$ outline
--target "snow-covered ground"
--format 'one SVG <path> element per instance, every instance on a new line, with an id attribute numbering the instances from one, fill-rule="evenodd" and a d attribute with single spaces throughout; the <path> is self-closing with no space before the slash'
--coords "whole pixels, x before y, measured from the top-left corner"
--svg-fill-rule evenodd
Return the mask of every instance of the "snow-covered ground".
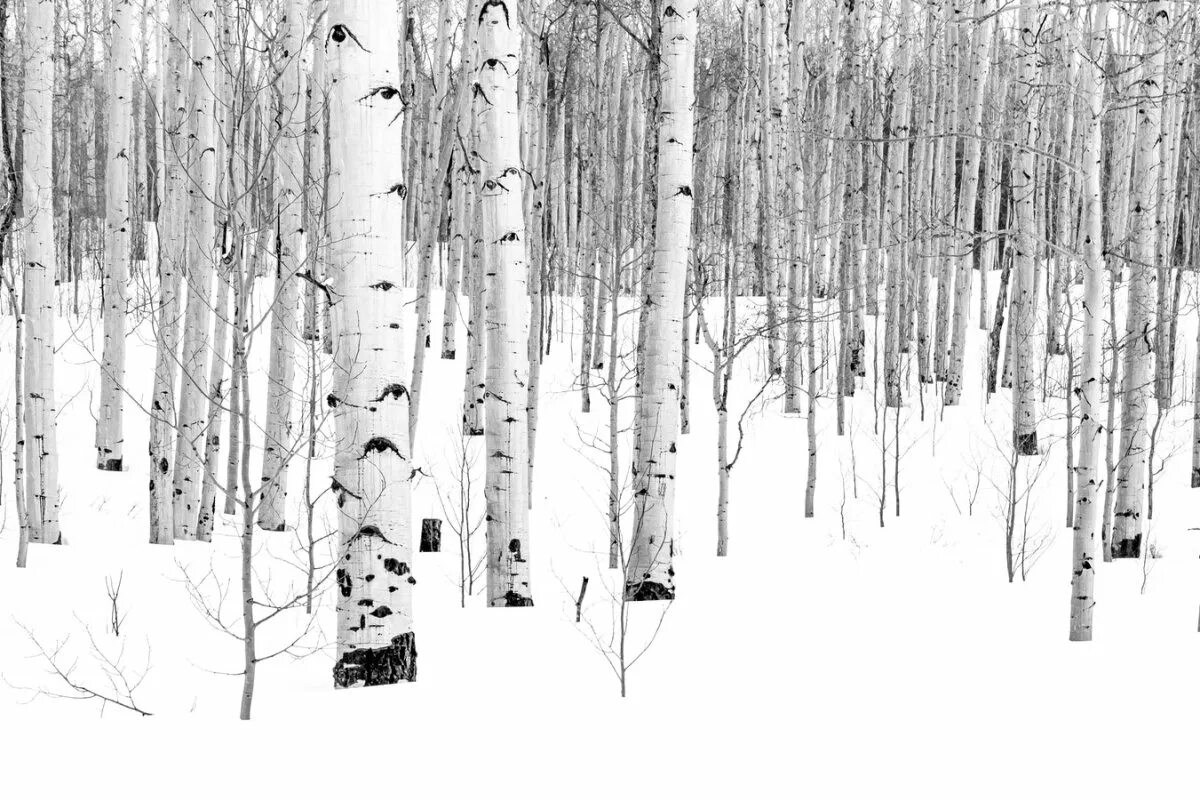
<path id="1" fill-rule="evenodd" d="M 240 603 L 237 524 L 224 517 L 212 544 L 147 545 L 146 417 L 128 405 L 125 473 L 96 472 L 92 436 L 100 326 L 67 315 L 59 320 L 58 390 L 64 547 L 33 546 L 26 571 L 13 568 L 17 537 L 12 500 L 12 318 L 0 316 L 0 378 L 4 440 L 0 592 L 0 798 L 152 797 L 303 798 L 968 798 L 1193 797 L 1200 711 L 1200 539 L 1189 472 L 1191 405 L 1179 405 L 1163 425 L 1160 455 L 1171 454 L 1157 480 L 1151 538 L 1162 558 L 1101 565 L 1097 580 L 1096 640 L 1088 645 L 1067 642 L 1071 536 L 1066 525 L 1063 393 L 1049 403 L 1039 430 L 1049 455 L 1021 463 L 1017 488 L 1029 488 L 1027 576 L 1006 580 L 1002 512 L 1010 415 L 1006 391 L 984 405 L 980 374 L 984 336 L 972 326 L 965 405 L 942 412 L 932 389 L 902 410 L 899 519 L 891 487 L 879 527 L 880 446 L 870 385 L 849 406 L 846 438 L 836 437 L 833 399 L 820 402 L 817 515 L 804 519 L 805 419 L 782 414 L 778 398 L 746 416 L 746 446 L 733 474 L 730 556 L 715 558 L 715 419 L 704 343 L 692 346 L 691 432 L 680 440 L 677 598 L 654 641 L 633 669 L 626 699 L 586 627 L 575 624 L 574 595 L 584 574 L 592 579 L 583 612 L 605 641 L 612 624 L 605 516 L 608 484 L 586 434 L 606 431 L 607 409 L 596 392 L 591 415 L 580 414 L 570 314 L 555 306 L 567 326 L 544 366 L 534 477 L 533 609 L 487 610 L 478 596 L 459 608 L 457 543 L 445 528 L 442 553 L 415 557 L 418 680 L 412 685 L 334 692 L 331 677 L 334 615 L 327 592 L 296 652 L 260 664 L 252 723 L 238 723 L 242 645 L 200 612 L 185 579 L 238 630 Z M 429 358 L 415 459 L 427 475 L 417 483 L 413 518 L 444 517 L 436 493 L 452 491 L 466 347 L 460 341 L 457 362 Z M 134 697 L 152 718 L 91 702 L 55 700 L 35 691 L 62 692 L 23 626 L 47 648 L 67 640 L 61 658 L 87 684 L 106 680 L 87 635 L 130 676 L 149 670 Z M 256 535 L 264 597 L 287 598 L 302 584 L 299 532 Z M 129 384 L 141 402 L 150 392 L 154 347 L 145 324 L 129 340 Z M 310 624 L 300 610 L 274 618 L 261 632 L 261 655 L 286 647 Z M 1181 393 L 1191 398 L 1196 320 L 1190 304 L 1178 357 Z M 741 361 L 732 407 L 736 416 L 756 390 L 764 370 L 753 354 Z M 643 643 L 660 619 L 662 603 L 633 609 L 631 643 Z M 121 637 L 110 633 L 106 580 L 120 577 Z M 256 343 L 258 414 L 264 404 L 265 340 Z M 334 522 L 327 494 L 319 510 L 318 535 Z M 291 469 L 293 510 L 301 495 L 303 465 Z M 328 486 L 326 458 L 314 465 L 315 487 Z M 441 297 L 433 301 L 435 349 Z M 317 549 L 327 565 L 331 541 Z"/>

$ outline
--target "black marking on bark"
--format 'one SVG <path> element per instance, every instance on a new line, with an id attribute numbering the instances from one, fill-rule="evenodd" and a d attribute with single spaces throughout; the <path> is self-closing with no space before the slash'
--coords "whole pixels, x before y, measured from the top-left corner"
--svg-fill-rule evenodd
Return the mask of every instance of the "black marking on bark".
<path id="1" fill-rule="evenodd" d="M 675 596 L 675 591 L 673 587 L 657 582 L 645 580 L 635 583 L 626 583 L 626 599 L 630 601 L 642 601 L 673 600 Z"/>
<path id="2" fill-rule="evenodd" d="M 392 399 L 397 400 L 403 395 L 409 394 L 407 388 L 400 384 L 396 383 L 391 383 L 384 388 L 378 397 L 372 399 L 372 402 L 380 402 L 384 400 L 390 395 Z"/>
<path id="3" fill-rule="evenodd" d="M 383 85 L 374 87 L 365 95 L 359 99 L 359 103 L 378 95 L 383 101 L 388 101 L 392 99 L 401 97 L 400 91 L 391 85 Z"/>
<path id="4" fill-rule="evenodd" d="M 510 231 L 502 236 L 499 241 L 502 243 L 513 242 L 519 241 L 519 237 L 515 231 Z"/>
<path id="5" fill-rule="evenodd" d="M 375 574 L 367 574 L 364 578 L 365 582 L 370 582 L 374 580 L 375 576 Z"/>
<path id="6" fill-rule="evenodd" d="M 518 562 L 522 562 L 526 561 L 522 558 L 521 551 L 521 544 L 520 539 L 512 538 L 508 546 L 508 550 L 513 556 L 514 561 Z"/>
<path id="7" fill-rule="evenodd" d="M 347 549 L 351 546 L 360 538 L 368 538 L 373 537 L 378 538 L 386 543 L 394 545 L 388 538 L 384 536 L 380 529 L 373 525 L 369 524 L 362 527 L 352 536 L 347 544 Z"/>
<path id="8" fill-rule="evenodd" d="M 364 52 L 372 52 L 363 46 L 361 42 L 349 28 L 343 24 L 338 23 L 333 25 L 327 38 L 326 48 L 329 40 L 337 44 L 343 43 L 347 37 L 351 38 Z"/>
<path id="9" fill-rule="evenodd" d="M 511 26 L 507 5 L 501 0 L 485 0 L 481 8 L 478 23 L 482 24 L 484 16 L 487 10 L 494 6 L 499 6 L 504 12 L 506 25 Z"/>
<path id="10" fill-rule="evenodd" d="M 335 493 L 337 506 L 341 508 L 345 501 L 345 496 L 348 495 L 358 500 L 362 500 L 362 496 L 356 494 L 349 490 L 334 477 L 331 482 L 331 491 Z"/>
<path id="11" fill-rule="evenodd" d="M 1141 545 L 1142 535 L 1138 534 L 1133 537 L 1121 540 L 1114 540 L 1112 548 L 1112 556 L 1114 559 L 1121 558 L 1140 558 L 1141 552 Z"/>
<path id="12" fill-rule="evenodd" d="M 383 453 L 389 451 L 394 452 L 399 459 L 403 457 L 394 443 L 388 437 L 377 436 L 370 439 L 364 444 L 361 459 L 367 457 L 370 453 L 375 452 Z"/>
<path id="13" fill-rule="evenodd" d="M 504 606 L 509 607 L 530 607 L 534 606 L 532 598 L 522 595 L 514 590 L 509 590 L 505 595 L 505 601 Z"/>
<path id="14" fill-rule="evenodd" d="M 692 197 L 692 192 L 691 187 L 686 185 L 681 185 L 678 189 L 676 194 L 683 195 L 688 197 Z"/>
<path id="15" fill-rule="evenodd" d="M 1021 455 L 1038 455 L 1039 451 L 1038 448 L 1037 431 L 1017 434 L 1017 452 Z"/>
<path id="16" fill-rule="evenodd" d="M 392 282 L 384 280 L 371 285 L 368 287 L 370 288 L 382 291 L 387 291 L 392 289 L 396 286 Z"/>
<path id="17" fill-rule="evenodd" d="M 351 594 L 352 581 L 347 571 L 343 568 L 338 568 L 336 572 L 336 579 L 341 595 L 348 598 Z"/>
<path id="18" fill-rule="evenodd" d="M 329 393 L 326 398 L 326 403 L 329 408 L 335 408 L 341 403 L 341 399 L 333 393 Z"/>
<path id="19" fill-rule="evenodd" d="M 371 599 L 361 599 L 358 603 L 359 606 L 372 607 L 374 606 L 374 601 Z"/>
<path id="20" fill-rule="evenodd" d="M 383 648 L 360 648 L 343 654 L 338 660 L 333 670 L 335 687 L 342 688 L 357 686 L 376 686 L 394 684 L 403 681 L 414 681 L 417 674 L 415 636 L 413 632 L 406 632 L 393 638 L 390 645 Z"/>
<path id="21" fill-rule="evenodd" d="M 405 575 L 409 573 L 409 566 L 404 562 L 391 557 L 384 559 L 384 569 L 388 572 L 400 576 Z"/>
<path id="22" fill-rule="evenodd" d="M 387 605 L 382 605 L 372 610 L 369 614 L 376 618 L 381 619 L 389 616 L 393 614 L 392 610 Z"/>

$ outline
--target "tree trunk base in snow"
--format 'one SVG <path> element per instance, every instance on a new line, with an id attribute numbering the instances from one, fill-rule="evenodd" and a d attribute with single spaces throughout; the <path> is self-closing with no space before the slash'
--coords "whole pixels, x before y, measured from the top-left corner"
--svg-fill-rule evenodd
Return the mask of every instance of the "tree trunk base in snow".
<path id="1" fill-rule="evenodd" d="M 97 464 L 97 469 L 104 471 L 119 472 L 123 470 L 123 458 L 108 458 L 99 460 Z"/>
<path id="2" fill-rule="evenodd" d="M 267 532 L 284 532 L 286 529 L 286 523 L 282 522 L 276 523 L 270 523 L 259 521 L 259 527 L 260 529 Z"/>
<path id="3" fill-rule="evenodd" d="M 426 553 L 437 553 L 441 551 L 441 520 L 436 518 L 424 518 L 422 522 L 419 552 Z"/>
<path id="4" fill-rule="evenodd" d="M 464 432 L 466 436 L 483 436 L 485 432 L 483 428 L 481 427 L 476 428 L 472 427 L 464 426 Z"/>
<path id="5" fill-rule="evenodd" d="M 416 661 L 415 634 L 410 631 L 393 638 L 391 646 L 380 648 L 361 648 L 344 654 L 335 665 L 333 671 L 335 687 L 345 688 L 396 684 L 402 681 L 415 681 L 417 672 Z"/>
<path id="6" fill-rule="evenodd" d="M 1024 434 L 1018 434 L 1016 438 L 1016 447 L 1018 455 L 1027 456 L 1039 455 L 1038 441 L 1036 432 Z"/>
<path id="7" fill-rule="evenodd" d="M 441 354 L 441 358 L 445 360 L 456 360 L 456 350 L 450 349 L 452 350 L 443 350 Z"/>
<path id="8" fill-rule="evenodd" d="M 657 582 L 647 581 L 633 583 L 627 583 L 625 593 L 626 601 L 642 601 L 675 600 L 675 589 Z"/>
<path id="9" fill-rule="evenodd" d="M 1140 558 L 1141 554 L 1141 544 L 1142 536 L 1139 534 L 1131 538 L 1120 540 L 1114 540 L 1111 551 L 1113 559 L 1130 558 Z"/>
<path id="10" fill-rule="evenodd" d="M 1191 488 L 1196 488 L 1200 487 L 1200 468 L 1193 468 L 1191 474 L 1191 480 L 1190 484 Z"/>
<path id="11" fill-rule="evenodd" d="M 530 607 L 535 606 L 531 597 L 524 596 L 513 590 L 509 590 L 505 595 L 503 604 L 493 604 L 493 606 L 514 607 Z"/>

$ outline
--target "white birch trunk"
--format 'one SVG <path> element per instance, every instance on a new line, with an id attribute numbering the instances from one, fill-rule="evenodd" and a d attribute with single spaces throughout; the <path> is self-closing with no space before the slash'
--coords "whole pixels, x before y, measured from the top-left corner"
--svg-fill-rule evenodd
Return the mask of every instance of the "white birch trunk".
<path id="1" fill-rule="evenodd" d="M 518 93 L 520 77 L 520 30 L 516 11 L 501 0 L 483 0 L 479 20 L 480 67 L 477 77 L 481 199 L 486 266 L 486 444 L 485 493 L 487 520 L 487 594 L 489 606 L 531 606 L 528 471 L 527 393 L 528 389 L 528 310 L 525 230 L 522 199 L 523 179 L 520 155 Z"/>
<path id="2" fill-rule="evenodd" d="M 1086 47 L 1086 64 L 1082 67 L 1080 91 L 1087 104 L 1082 154 L 1084 221 L 1082 242 L 1084 250 L 1084 339 L 1078 396 L 1080 404 L 1079 450 L 1075 470 L 1077 495 L 1075 504 L 1069 638 L 1073 641 L 1092 640 L 1092 622 L 1094 606 L 1095 548 L 1101 485 L 1099 458 L 1102 443 L 1101 404 L 1102 339 L 1104 266 L 1102 229 L 1101 176 L 1103 153 L 1102 132 L 1105 74 L 1100 56 L 1106 51 L 1108 3 L 1100 2 L 1093 10 L 1089 39 L 1083 39 L 1085 29 L 1080 31 L 1081 45 Z"/>
<path id="3" fill-rule="evenodd" d="M 322 38 L 328 47 L 330 151 L 329 203 L 334 311 L 334 391 L 328 401 L 334 412 L 336 436 L 333 490 L 339 507 L 340 546 L 337 572 L 337 657 L 333 676 L 337 687 L 392 684 L 416 679 L 416 654 L 412 625 L 411 468 L 408 435 L 408 393 L 404 365 L 402 278 L 402 224 L 405 210 L 403 117 L 405 105 L 400 91 L 399 20 L 395 5 L 364 0 L 331 0 Z"/>
<path id="4" fill-rule="evenodd" d="M 699 9 L 695 0 L 686 0 L 662 7 L 658 21 L 661 49 L 659 66 L 660 94 L 657 127 L 657 199 L 653 259 L 642 294 L 645 310 L 645 361 L 639 384 L 639 398 L 636 415 L 635 528 L 627 565 L 625 597 L 630 600 L 669 600 L 675 597 L 673 561 L 676 442 L 679 432 L 680 359 L 681 315 L 691 244 L 694 89 L 694 65 Z"/>
<path id="5" fill-rule="evenodd" d="M 27 0 L 23 27 L 26 65 L 23 92 L 22 136 L 23 147 L 22 196 L 25 218 L 24 282 L 27 329 L 24 362 L 24 385 L 26 509 L 29 523 L 28 542 L 60 545 L 58 463 L 54 365 L 54 316 L 56 265 L 52 156 L 52 104 L 55 70 L 51 52 L 56 9 L 53 0 Z"/>
<path id="6" fill-rule="evenodd" d="M 271 326 L 269 371 L 262 469 L 263 488 L 258 517 L 259 526 L 268 531 L 283 531 L 286 525 L 288 461 L 297 442 L 292 430 L 295 390 L 295 344 L 302 337 L 297 318 L 299 288 L 297 274 L 306 269 L 305 223 L 302 217 L 304 192 L 305 76 L 301 55 L 305 37 L 306 18 L 301 0 L 287 0 L 277 31 L 278 92 L 280 101 L 276 149 L 278 242 L 280 248 Z"/>
<path id="7" fill-rule="evenodd" d="M 101 374 L 100 404 L 96 433 L 97 467 L 102 470 L 121 471 L 123 464 L 123 415 L 125 386 L 125 342 L 132 218 L 129 186 L 130 164 L 133 152 L 131 132 L 132 118 L 134 8 L 131 0 L 114 0 L 111 22 L 110 107 L 108 113 L 106 183 L 106 230 L 105 253 L 107 266 L 104 283 L 104 338 Z"/>
<path id="8" fill-rule="evenodd" d="M 1141 556 L 1143 516 L 1148 468 L 1146 454 L 1149 444 L 1147 410 L 1151 389 L 1154 355 L 1150 336 L 1153 289 L 1160 225 L 1158 192 L 1161 166 L 1161 146 L 1165 45 L 1162 34 L 1167 24 L 1163 2 L 1150 2 L 1144 8 L 1142 19 L 1144 50 L 1137 90 L 1137 117 L 1130 202 L 1130 274 L 1126 318 L 1119 459 L 1116 472 L 1112 543 L 1112 558 L 1137 558 Z"/>
<path id="9" fill-rule="evenodd" d="M 978 245 L 975 224 L 980 162 L 983 152 L 983 119 L 985 90 L 988 84 L 992 22 L 988 0 L 975 0 L 974 15 L 979 21 L 974 32 L 969 76 L 971 88 L 967 112 L 969 127 L 966 132 L 955 241 L 955 288 L 949 361 L 946 376 L 945 405 L 956 405 L 961 397 L 968 322 L 971 302 L 974 253 Z M 980 271 L 987 270 L 987 265 L 981 261 Z"/>

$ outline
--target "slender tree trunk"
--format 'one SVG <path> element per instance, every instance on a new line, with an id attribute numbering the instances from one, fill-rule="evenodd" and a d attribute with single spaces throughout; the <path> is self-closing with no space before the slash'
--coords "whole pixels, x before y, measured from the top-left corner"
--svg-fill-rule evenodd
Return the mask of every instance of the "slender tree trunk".
<path id="1" fill-rule="evenodd" d="M 679 405 L 681 313 L 691 245 L 694 90 L 694 64 L 699 11 L 695 0 L 683 0 L 659 8 L 653 24 L 658 30 L 661 49 L 659 64 L 660 94 L 657 112 L 657 194 L 654 254 L 642 295 L 646 309 L 645 366 L 640 378 L 636 428 L 637 447 L 634 483 L 636 529 L 625 575 L 627 600 L 668 600 L 675 597 L 673 551 L 676 439 L 679 432 Z"/>
<path id="2" fill-rule="evenodd" d="M 101 392 L 96 435 L 97 467 L 102 470 L 121 471 L 123 463 L 123 414 L 125 386 L 125 340 L 132 219 L 129 184 L 129 167 L 133 151 L 131 135 L 132 115 L 134 10 L 132 0 L 114 0 L 111 22 L 110 106 L 108 113 L 106 181 L 106 230 L 105 253 L 107 265 L 105 276 L 104 352 L 101 369 Z"/>
<path id="3" fill-rule="evenodd" d="M 1094 606 L 1095 550 L 1099 491 L 1102 481 L 1099 472 L 1099 450 L 1101 443 L 1101 359 L 1104 268 L 1103 254 L 1101 186 L 1103 110 L 1105 74 L 1100 57 L 1106 47 L 1108 5 L 1102 1 L 1091 12 L 1090 40 L 1085 38 L 1086 19 L 1080 19 L 1080 44 L 1086 47 L 1086 64 L 1081 71 L 1081 93 L 1087 104 L 1082 152 L 1084 216 L 1084 290 L 1083 309 L 1085 329 L 1078 395 L 1080 406 L 1079 453 L 1075 468 L 1076 501 L 1075 505 L 1070 615 L 1070 641 L 1091 641 Z"/>
<path id="4" fill-rule="evenodd" d="M 284 531 L 286 524 L 288 465 L 296 440 L 293 429 L 296 366 L 295 347 L 302 335 L 296 313 L 299 297 L 298 274 L 307 268 L 305 221 L 303 217 L 305 117 L 305 75 L 301 55 L 306 37 L 304 8 L 301 0 L 287 0 L 277 32 L 278 94 L 275 161 L 279 190 L 276 196 L 278 253 L 274 303 L 271 310 L 270 356 L 262 469 L 262 495 L 258 513 L 258 524 L 267 531 Z"/>
<path id="5" fill-rule="evenodd" d="M 531 606 L 527 407 L 529 322 L 525 231 L 522 200 L 523 182 L 520 154 L 518 92 L 520 28 L 513 10 L 502 0 L 484 0 L 479 19 L 480 70 L 476 88 L 488 102 L 479 105 L 480 183 L 484 242 L 488 252 L 486 313 L 487 353 L 485 411 L 488 605 L 493 606 Z"/>
<path id="6" fill-rule="evenodd" d="M 56 251 L 53 200 L 52 135 L 52 102 L 55 72 L 51 49 L 54 20 L 54 0 L 26 0 L 24 23 L 25 61 L 22 125 L 23 158 L 21 196 L 25 220 L 24 283 L 24 313 L 27 323 L 24 357 L 26 489 L 26 511 L 29 521 L 28 541 L 34 543 L 60 544 L 58 462 L 54 364 Z"/>

